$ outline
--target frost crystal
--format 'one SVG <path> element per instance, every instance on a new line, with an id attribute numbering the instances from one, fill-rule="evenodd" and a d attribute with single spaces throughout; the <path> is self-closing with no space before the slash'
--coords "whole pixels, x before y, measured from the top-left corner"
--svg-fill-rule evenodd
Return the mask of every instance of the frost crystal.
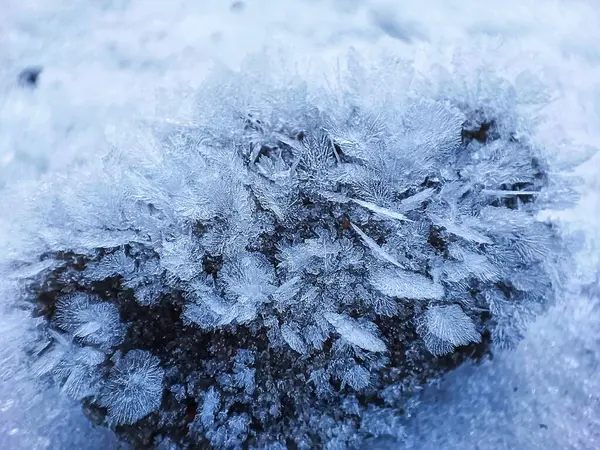
<path id="1" fill-rule="evenodd" d="M 56 322 L 58 327 L 70 333 L 75 337 L 88 344 L 96 344 L 110 347 L 118 344 L 123 340 L 125 329 L 121 323 L 118 311 L 115 305 L 103 302 L 98 298 L 82 293 L 76 293 L 61 298 L 56 304 Z"/>
<path id="2" fill-rule="evenodd" d="M 342 315 L 331 313 L 326 313 L 325 318 L 336 330 L 342 337 L 350 343 L 365 350 L 376 352 L 384 352 L 386 349 L 385 343 L 379 338 L 363 328 L 352 319 Z"/>
<path id="3" fill-rule="evenodd" d="M 451 351 L 457 346 L 466 345 L 472 342 L 480 342 L 481 338 L 472 321 L 463 311 L 459 305 L 450 305 L 448 306 L 433 306 L 427 309 L 417 328 L 419 332 L 423 337 L 428 348 L 434 355 L 442 355 Z"/>
<path id="4" fill-rule="evenodd" d="M 430 300 L 441 299 L 444 295 L 444 290 L 442 285 L 436 283 L 422 275 L 415 273 L 405 271 L 385 269 L 379 270 L 373 273 L 370 278 L 370 282 L 377 290 L 386 295 L 402 299 L 413 299 Z"/>
<path id="5" fill-rule="evenodd" d="M 110 422 L 117 424 L 132 424 L 160 407 L 162 397 L 164 372 L 159 366 L 159 360 L 148 352 L 137 350 L 133 350 L 127 354 L 115 364 L 100 394 L 100 404 L 108 409 L 108 417 Z"/>
<path id="6" fill-rule="evenodd" d="M 202 409 L 200 414 L 200 418 L 201 422 L 204 427 L 208 428 L 212 426 L 214 422 L 214 417 L 219 408 L 220 396 L 219 392 L 212 386 L 206 393 L 204 399 Z"/>

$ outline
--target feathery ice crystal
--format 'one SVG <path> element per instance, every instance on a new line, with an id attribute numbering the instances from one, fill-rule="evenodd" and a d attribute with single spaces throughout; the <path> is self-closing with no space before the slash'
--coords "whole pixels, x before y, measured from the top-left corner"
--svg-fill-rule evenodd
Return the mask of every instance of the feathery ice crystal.
<path id="1" fill-rule="evenodd" d="M 564 253 L 553 225 L 536 220 L 537 211 L 552 204 L 556 180 L 549 177 L 544 154 L 527 140 L 529 122 L 524 121 L 515 89 L 504 80 L 488 79 L 490 90 L 474 91 L 468 99 L 442 91 L 401 96 L 382 86 L 368 88 L 379 79 L 351 58 L 349 82 L 339 92 L 312 92 L 303 84 L 267 89 L 265 80 L 208 83 L 193 122 L 170 122 L 152 128 L 152 137 L 140 138 L 131 147 L 113 151 L 95 173 L 73 173 L 39 210 L 41 230 L 32 241 L 40 248 L 41 276 L 31 276 L 37 314 L 46 317 L 43 343 L 35 351 L 35 373 L 58 384 L 140 448 L 236 448 L 245 445 L 255 448 L 347 448 L 375 439 L 402 439 L 402 412 L 420 386 L 462 362 L 517 343 L 527 321 L 549 305 L 556 289 L 558 260 Z M 256 94 L 242 90 L 253 81 Z"/>

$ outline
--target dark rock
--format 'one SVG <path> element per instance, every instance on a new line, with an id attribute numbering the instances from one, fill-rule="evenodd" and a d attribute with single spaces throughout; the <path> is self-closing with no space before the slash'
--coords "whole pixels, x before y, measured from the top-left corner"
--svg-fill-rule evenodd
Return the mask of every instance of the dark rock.
<path id="1" fill-rule="evenodd" d="M 32 66 L 26 68 L 21 71 L 18 77 L 19 86 L 33 88 L 37 87 L 39 76 L 43 70 L 43 66 Z"/>
<path id="2" fill-rule="evenodd" d="M 241 1 L 234 1 L 231 5 L 230 9 L 234 12 L 240 12 L 244 10 L 246 6 L 245 2 Z"/>

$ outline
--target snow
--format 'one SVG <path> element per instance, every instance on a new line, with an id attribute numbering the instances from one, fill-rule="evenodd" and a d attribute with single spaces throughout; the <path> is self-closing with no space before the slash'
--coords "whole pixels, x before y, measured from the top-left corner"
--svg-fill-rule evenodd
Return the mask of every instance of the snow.
<path id="1" fill-rule="evenodd" d="M 435 64 L 446 65 L 462 53 L 462 69 L 467 76 L 480 67 L 509 76 L 528 68 L 555 90 L 552 104 L 545 109 L 546 120 L 535 137 L 537 145 L 556 152 L 560 158 L 586 152 L 586 146 L 599 148 L 600 10 L 593 0 L 506 0 L 488 4 L 475 0 L 431 0 L 401 3 L 393 0 L 301 1 L 247 0 L 240 9 L 223 0 L 186 1 L 182 0 L 4 0 L 0 17 L 0 188 L 16 188 L 17 182 L 65 172 L 71 164 L 83 165 L 107 152 L 126 127 L 140 117 L 149 118 L 187 107 L 191 91 L 219 64 L 239 69 L 247 56 L 262 50 L 294 67 L 311 82 L 324 83 L 352 45 L 367 61 L 383 54 L 393 54 L 412 62 L 425 79 Z M 599 353 L 597 344 L 600 312 L 595 299 L 574 292 L 531 329 L 519 349 L 478 367 L 463 367 L 443 381 L 438 391 L 427 393 L 422 411 L 406 430 L 413 448 L 590 448 L 600 447 Z M 0 447 L 7 449 L 46 448 L 111 448 L 110 432 L 92 427 L 75 406 L 53 392 L 31 397 L 26 380 L 2 377 L 0 381 Z M 585 180 L 580 204 L 557 217 L 568 229 L 581 232 L 581 248 L 573 279 L 577 282 L 593 282 L 600 266 L 600 176 L 600 154 L 579 169 Z M 43 65 L 37 89 L 24 89 L 16 82 L 22 68 Z M 26 319 L 4 315 L 1 342 L 27 331 L 25 327 L 14 330 L 14 324 Z"/>

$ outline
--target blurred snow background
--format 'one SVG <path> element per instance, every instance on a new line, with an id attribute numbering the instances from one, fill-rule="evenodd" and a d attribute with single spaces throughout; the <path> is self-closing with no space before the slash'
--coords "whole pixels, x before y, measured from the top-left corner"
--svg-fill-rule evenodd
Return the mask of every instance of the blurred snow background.
<path id="1" fill-rule="evenodd" d="M 554 100 L 545 110 L 546 119 L 534 141 L 569 156 L 587 153 L 588 148 L 600 148 L 600 5 L 594 1 L 506 0 L 491 3 L 474 0 L 424 0 L 417 2 L 386 0 L 252 0 L 231 2 L 226 0 L 3 0 L 0 15 L 0 189 L 19 189 L 19 183 L 38 179 L 100 157 L 128 124 L 184 107 L 193 91 L 216 64 L 240 69 L 246 56 L 266 51 L 314 83 L 323 83 L 353 46 L 367 59 L 391 53 L 411 63 L 424 79 L 435 64 L 457 63 L 461 73 L 470 74 L 482 66 L 507 77 L 527 69 L 540 78 L 555 92 Z M 558 217 L 567 229 L 580 232 L 581 253 L 573 270 L 573 294 L 533 326 L 518 351 L 497 358 L 481 367 L 465 366 L 426 393 L 419 413 L 409 422 L 407 446 L 420 449 L 451 448 L 510 449 L 600 449 L 600 312 L 597 275 L 600 264 L 600 156 L 596 156 L 579 170 L 586 180 L 583 199 L 575 209 Z M 110 448 L 115 445 L 109 432 L 92 428 L 77 407 L 52 392 L 33 398 L 24 381 L 0 379 L 0 449 L 66 448 Z M 24 89 L 17 84 L 18 72 L 31 65 L 43 65 L 37 89 Z M 3 315 L 0 319 L 0 338 L 29 319 Z M 595 284 L 581 295 L 579 284 Z"/>

